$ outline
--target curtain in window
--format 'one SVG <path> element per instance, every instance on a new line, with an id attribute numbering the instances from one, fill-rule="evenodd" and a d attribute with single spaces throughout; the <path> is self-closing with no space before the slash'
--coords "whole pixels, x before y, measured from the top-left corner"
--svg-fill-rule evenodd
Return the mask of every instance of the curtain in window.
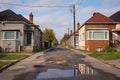
<path id="1" fill-rule="evenodd" d="M 102 39 L 103 41 L 104 37 L 104 32 L 93 32 L 93 39 Z"/>

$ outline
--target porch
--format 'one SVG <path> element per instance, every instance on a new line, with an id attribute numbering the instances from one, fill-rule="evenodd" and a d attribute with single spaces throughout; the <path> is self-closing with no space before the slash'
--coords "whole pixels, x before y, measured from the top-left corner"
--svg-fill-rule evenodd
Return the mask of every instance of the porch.
<path id="1" fill-rule="evenodd" d="M 117 51 L 120 52 L 120 29 L 114 29 L 112 30 L 113 34 L 112 32 L 112 37 L 113 47 L 116 48 Z"/>

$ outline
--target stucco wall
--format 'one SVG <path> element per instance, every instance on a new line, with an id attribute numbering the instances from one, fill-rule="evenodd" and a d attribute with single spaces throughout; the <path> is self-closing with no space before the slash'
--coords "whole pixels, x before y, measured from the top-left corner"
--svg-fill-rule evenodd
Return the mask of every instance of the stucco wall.
<path id="1" fill-rule="evenodd" d="M 19 30 L 20 31 L 19 38 L 18 40 L 3 40 L 1 36 L 0 43 L 0 45 L 3 50 L 6 51 L 4 50 L 8 49 L 9 46 L 9 51 L 16 51 L 20 50 L 20 46 L 23 46 L 24 44 L 24 26 L 26 25 L 22 24 L 17 24 L 13 23 L 15 24 L 7 23 L 3 24 L 5 25 L 1 24 L 0 25 L 0 29 L 3 30 Z"/>
<path id="2" fill-rule="evenodd" d="M 85 50 L 85 26 L 84 26 L 80 28 L 79 33 L 79 49 L 84 50 Z"/>
<path id="3" fill-rule="evenodd" d="M 120 29 L 120 24 L 117 24 L 116 27 L 116 29 Z"/>
<path id="4" fill-rule="evenodd" d="M 34 41 L 34 45 L 36 48 L 40 48 L 41 43 L 40 42 L 40 35 L 41 37 L 40 32 L 37 28 L 34 28 L 34 39 L 33 37 Z"/>
<path id="5" fill-rule="evenodd" d="M 72 47 L 74 47 L 74 35 L 71 35 L 68 40 L 68 45 Z"/>

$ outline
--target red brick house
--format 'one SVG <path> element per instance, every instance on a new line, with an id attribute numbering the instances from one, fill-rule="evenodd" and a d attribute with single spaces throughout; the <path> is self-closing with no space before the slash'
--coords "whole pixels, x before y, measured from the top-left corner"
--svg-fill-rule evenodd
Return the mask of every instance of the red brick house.
<path id="1" fill-rule="evenodd" d="M 69 35 L 66 33 L 65 33 L 63 38 L 61 40 L 61 44 L 65 46 L 67 46 L 68 45 L 67 40 L 69 39 Z"/>
<path id="2" fill-rule="evenodd" d="M 108 46 L 111 42 L 112 44 L 112 29 L 115 29 L 116 25 L 115 21 L 105 16 L 100 13 L 96 12 L 97 13 L 94 13 L 92 17 L 87 20 L 79 29 L 79 48 L 83 50 L 92 51 L 104 51 L 106 46 Z"/>

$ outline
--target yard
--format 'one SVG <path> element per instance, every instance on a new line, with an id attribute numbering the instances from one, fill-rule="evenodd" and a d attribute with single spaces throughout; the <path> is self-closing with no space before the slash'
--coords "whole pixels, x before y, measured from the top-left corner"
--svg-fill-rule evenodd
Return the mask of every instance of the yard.
<path id="1" fill-rule="evenodd" d="M 99 59 L 106 60 L 113 60 L 120 59 L 120 53 L 116 52 L 107 52 L 109 53 L 101 52 L 95 52 L 92 54 L 88 54 L 91 56 Z"/>
<path id="2" fill-rule="evenodd" d="M 8 64 L 13 63 L 24 58 L 29 56 L 30 55 L 32 54 L 30 53 L 8 53 L 6 54 L 1 54 L 0 57 L 0 68 Z"/>

